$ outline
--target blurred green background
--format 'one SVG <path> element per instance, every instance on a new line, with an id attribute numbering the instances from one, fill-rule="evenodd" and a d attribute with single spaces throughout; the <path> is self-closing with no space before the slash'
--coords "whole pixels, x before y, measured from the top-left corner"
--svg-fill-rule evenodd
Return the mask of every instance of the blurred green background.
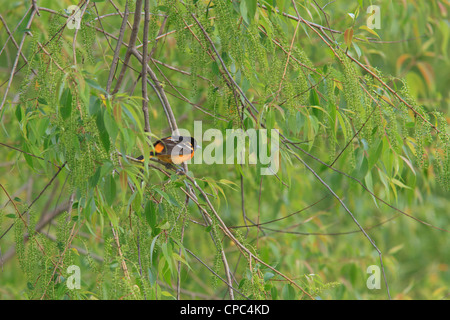
<path id="1" fill-rule="evenodd" d="M 283 158 L 279 175 L 289 188 L 272 175 L 262 178 L 256 174 L 256 167 L 245 166 L 243 177 L 246 215 L 253 221 L 265 222 L 283 217 L 319 202 L 310 208 L 292 216 L 263 226 L 262 230 L 240 228 L 249 245 L 257 250 L 261 258 L 310 290 L 321 288 L 316 297 L 323 299 L 387 299 L 386 286 L 381 275 L 381 289 L 368 290 L 366 282 L 370 275 L 366 268 L 380 263 L 377 252 L 336 200 L 298 161 Z M 354 181 L 321 166 L 309 158 L 302 156 L 342 198 L 375 242 L 382 253 L 390 293 L 393 299 L 448 299 L 450 295 L 450 238 L 448 232 L 436 228 L 450 229 L 450 195 L 437 184 L 433 166 L 411 169 L 403 164 L 400 171 L 405 171 L 405 186 L 389 191 L 379 178 L 374 179 L 374 190 L 381 198 L 410 215 L 432 224 L 434 228 L 407 217 L 374 199 Z M 333 1 L 324 8 L 329 16 L 328 23 L 314 1 L 295 1 L 304 19 L 343 32 L 334 34 L 335 40 L 344 46 L 344 31 L 353 26 L 355 38 L 370 38 L 370 41 L 356 41 L 349 51 L 355 58 L 388 76 L 406 79 L 410 93 L 427 112 L 437 110 L 443 112 L 448 123 L 450 119 L 449 1 L 445 0 L 429 1 L 360 1 Z M 107 236 L 111 236 L 106 215 L 100 216 L 84 224 L 73 243 L 79 249 L 70 249 L 68 262 L 81 266 L 83 289 L 70 298 L 88 299 L 105 297 L 118 278 L 119 263 L 116 258 L 110 257 L 103 291 L 97 287 L 98 275 L 91 267 L 102 263 L 89 260 L 81 249 L 88 248 L 92 256 L 104 256 Z M 31 168 L 22 154 L 0 145 L 0 181 L 16 200 L 20 210 L 24 210 L 48 182 L 55 171 Z M 221 217 L 229 227 L 243 226 L 240 173 L 234 165 L 192 165 L 190 170 L 205 181 L 205 187 L 215 186 L 217 194 L 214 199 Z M 183 298 L 220 298 L 226 297 L 226 289 L 220 281 L 213 285 L 212 274 L 190 256 L 188 261 L 195 268 L 182 270 Z M 160 66 L 166 75 L 184 96 L 208 110 L 226 117 L 227 108 L 224 101 L 210 102 L 210 82 L 198 80 L 194 89 L 192 78 Z M 29 295 L 30 280 L 25 277 L 16 256 L 6 261 L 0 259 L 0 299 L 26 299 Z M 83 61 L 83 71 L 104 87 L 113 53 L 103 34 L 97 33 L 92 52 L 94 61 Z M 294 45 L 301 47 L 319 71 L 334 60 L 331 52 L 315 34 L 302 23 Z M 169 95 L 180 128 L 193 130 L 193 120 L 203 120 L 203 130 L 210 128 L 226 129 L 229 123 L 213 119 L 182 100 Z M 170 36 L 163 39 L 156 51 L 154 58 L 181 69 L 193 72 L 199 67 L 186 52 L 178 49 L 179 38 Z M 208 234 L 202 226 L 192 223 L 187 225 L 183 245 L 193 250 L 211 266 L 216 264 L 217 257 Z M 24 143 L 15 105 L 7 103 L 0 114 L 0 142 L 19 147 Z M 32 206 L 31 215 L 37 215 L 62 203 L 70 193 L 66 183 L 67 173 L 63 172 L 42 198 Z M 0 1 L 1 14 L 18 42 L 25 30 L 19 22 L 29 6 L 29 1 Z M 262 265 L 252 265 L 260 270 L 271 298 L 292 299 L 301 295 Z M 9 40 L 0 56 L 0 96 L 4 94 L 16 53 L 14 45 Z M 157 136 L 167 136 L 167 123 L 157 97 L 150 95 L 152 131 Z M 222 242 L 238 277 L 245 278 L 248 268 L 236 247 L 226 237 Z M 0 192 L 0 234 L 4 233 L 14 220 L 14 208 L 4 193 Z M 41 16 L 35 19 L 32 28 L 43 40 L 49 38 L 50 13 L 41 10 Z M 367 19 L 366 9 L 372 4 L 380 7 L 380 28 L 370 32 L 365 27 Z M 259 81 L 253 79 L 245 92 L 257 103 L 263 88 L 274 79 L 261 77 Z M 15 244 L 15 233 L 12 229 L 0 242 L 1 254 L 3 258 Z M 39 6 L 59 11 L 74 3 L 67 1 L 39 0 Z M 280 25 L 289 43 L 297 22 L 280 16 Z M 349 156 L 345 153 L 334 166 L 361 179 L 358 175 L 359 165 L 353 170 L 348 166 Z M 116 34 L 122 21 L 118 16 L 102 19 L 104 29 Z M 312 154 L 327 162 L 329 155 L 326 144 L 318 142 L 311 149 Z M 259 4 L 275 5 L 295 16 L 291 1 L 266 1 Z M 18 94 L 23 77 L 20 71 L 12 82 L 8 102 Z M 159 298 L 172 298 L 174 289 L 158 277 L 157 282 L 166 293 Z M 97 2 L 98 14 L 104 15 L 115 11 L 107 3 Z M 0 47 L 9 39 L 5 26 L 0 23 Z M 212 75 L 216 67 L 209 62 L 197 74 Z M 192 202 L 189 206 L 190 217 L 195 220 L 202 219 Z M 62 230 L 51 223 L 42 230 L 56 235 Z M 138 76 L 129 73 L 125 81 L 130 88 Z M 124 250 L 132 247 L 132 238 L 124 237 Z M 30 265 L 39 256 L 31 251 L 28 257 Z M 162 81 L 168 92 L 178 95 L 167 83 Z M 27 39 L 24 52 L 28 57 L 30 44 Z M 116 0 L 117 5 L 122 9 L 125 1 Z M 153 9 L 163 4 L 152 0 Z M 139 95 L 140 85 L 130 95 Z M 66 32 L 63 37 L 70 39 L 72 32 Z M 328 1 L 317 1 L 322 7 Z M 133 155 L 138 155 L 139 149 L 135 147 Z M 170 24 L 165 32 L 175 29 Z M 257 14 L 263 15 L 264 10 L 258 9 Z M 297 135 L 299 141 L 305 136 Z"/>

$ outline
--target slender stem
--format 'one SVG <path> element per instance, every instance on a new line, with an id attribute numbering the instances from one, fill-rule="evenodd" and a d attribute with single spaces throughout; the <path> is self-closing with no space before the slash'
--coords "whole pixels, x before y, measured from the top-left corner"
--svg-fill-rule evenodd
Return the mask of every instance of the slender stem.
<path id="1" fill-rule="evenodd" d="M 389 299 L 391 299 L 388 285 L 387 280 L 384 269 L 383 261 L 381 252 L 371 237 L 367 233 L 364 228 L 360 225 L 358 221 L 342 200 L 324 180 L 322 180 L 320 176 L 300 157 L 294 153 L 294 156 L 314 175 L 320 182 L 339 202 L 344 209 L 350 216 L 354 222 L 369 241 L 374 248 L 378 253 L 381 267 Z M 286 145 L 287 148 L 292 151 L 289 145 Z"/>
<path id="2" fill-rule="evenodd" d="M 144 7 L 145 14 L 144 19 L 143 43 L 142 64 L 141 80 L 142 86 L 142 108 L 144 116 L 144 131 L 150 134 L 150 126 L 148 106 L 147 81 L 147 77 L 148 53 L 148 40 L 149 36 L 148 32 L 150 15 L 149 0 L 145 0 Z"/>
<path id="3" fill-rule="evenodd" d="M 124 60 L 123 65 L 114 89 L 112 93 L 113 95 L 118 92 L 123 81 L 126 69 L 128 67 L 132 52 L 135 48 L 136 41 L 138 37 L 139 26 L 141 17 L 142 0 L 137 0 L 132 31 L 131 32 L 130 38 Z"/>
<path id="4" fill-rule="evenodd" d="M 6 23 L 6 22 L 1 14 L 0 15 L 0 19 L 2 22 L 5 29 L 8 34 L 8 37 L 5 42 L 3 47 L 0 51 L 0 56 L 6 47 L 7 44 L 8 42 L 10 38 L 14 45 L 19 51 L 19 43 L 18 45 L 14 38 Z M 24 59 L 25 63 L 29 63 L 27 59 L 21 50 L 20 51 L 20 56 Z"/>
<path id="5" fill-rule="evenodd" d="M 73 64 L 75 65 L 77 64 L 76 53 L 76 42 L 79 29 L 80 28 L 76 28 L 74 33 L 72 45 L 73 55 Z M 81 20 L 89 4 L 90 0 L 86 0 L 84 6 L 81 10 L 80 18 Z M 74 15 L 78 12 L 74 12 L 73 15 Z M 78 7 L 77 11 L 79 11 L 80 10 Z"/>
<path id="6" fill-rule="evenodd" d="M 152 69 L 147 64 L 147 70 L 148 74 L 153 82 L 155 90 L 157 91 L 162 102 L 163 108 L 167 118 L 173 135 L 178 134 L 178 128 L 175 117 L 174 115 L 168 99 L 163 88 L 160 83 L 156 75 Z M 143 58 L 140 52 L 136 48 L 132 48 L 131 53 L 142 63 Z"/>
<path id="7" fill-rule="evenodd" d="M 278 91 L 277 90 L 276 100 L 278 96 L 281 91 L 282 87 L 282 83 L 284 79 L 286 74 L 289 61 L 292 51 L 293 46 L 295 39 L 300 23 L 300 21 L 297 21 L 297 23 L 291 42 L 289 50 L 287 57 L 286 63 L 285 65 L 283 74 L 281 78 Z M 296 11 L 297 11 L 296 5 L 294 0 L 292 0 L 292 2 Z"/>
<path id="8" fill-rule="evenodd" d="M 110 67 L 110 71 L 107 82 L 106 91 L 109 93 L 111 89 L 112 82 L 117 68 L 117 65 L 119 58 L 120 49 L 122 45 L 126 26 L 127 25 L 129 12 L 128 5 L 128 0 L 127 0 L 125 6 L 125 11 L 123 17 L 121 26 L 119 31 L 119 35 L 114 53 L 112 62 Z"/>
<path id="9" fill-rule="evenodd" d="M 0 114 L 5 103 L 8 95 L 8 93 L 12 83 L 18 63 L 26 37 L 26 36 L 30 34 L 29 32 L 24 32 L 20 43 L 18 49 L 16 56 L 10 75 L 6 89 L 2 100 L 0 104 Z M 37 12 L 35 7 L 33 6 L 30 17 L 27 23 L 25 28 L 30 29 L 32 23 L 35 16 Z M 28 10 L 27 13 L 28 15 Z"/>

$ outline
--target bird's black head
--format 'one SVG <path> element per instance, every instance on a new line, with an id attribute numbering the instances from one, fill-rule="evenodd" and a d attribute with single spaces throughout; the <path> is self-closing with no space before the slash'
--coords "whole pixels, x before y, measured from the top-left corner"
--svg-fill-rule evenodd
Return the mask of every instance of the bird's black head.
<path id="1" fill-rule="evenodd" d="M 194 152 L 199 146 L 196 141 L 193 137 L 190 137 L 191 144 L 193 148 Z"/>

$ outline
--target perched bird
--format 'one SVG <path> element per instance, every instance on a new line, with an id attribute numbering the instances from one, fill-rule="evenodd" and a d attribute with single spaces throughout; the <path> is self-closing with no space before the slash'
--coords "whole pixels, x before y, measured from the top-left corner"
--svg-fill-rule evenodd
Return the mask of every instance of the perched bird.
<path id="1" fill-rule="evenodd" d="M 183 136 L 171 136 L 163 138 L 157 141 L 153 144 L 155 150 L 150 152 L 150 158 L 155 157 L 161 161 L 168 164 L 173 164 L 178 165 L 192 158 L 194 155 L 195 150 L 199 147 L 196 141 L 193 137 Z M 143 162 L 145 157 L 141 155 L 136 159 Z"/>

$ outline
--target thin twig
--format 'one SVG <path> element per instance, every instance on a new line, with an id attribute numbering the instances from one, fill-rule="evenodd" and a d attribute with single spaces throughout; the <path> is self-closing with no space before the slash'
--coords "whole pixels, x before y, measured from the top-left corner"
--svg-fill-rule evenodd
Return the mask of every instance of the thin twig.
<path id="1" fill-rule="evenodd" d="M 234 291 L 246 299 L 250 299 L 238 290 L 232 286 L 230 286 L 229 281 L 224 280 L 224 279 L 213 270 L 190 250 L 186 248 L 185 250 L 204 266 L 219 279 L 226 284 L 229 288 L 229 289 Z"/>
<path id="2" fill-rule="evenodd" d="M 3 98 L 1 103 L 0 104 L 0 114 L 6 101 L 8 94 L 10 88 L 13 80 L 18 63 L 26 37 L 26 36 L 30 34 L 29 32 L 24 32 L 23 36 L 22 37 L 14 63 L 11 71 L 7 86 L 5 90 Z M 32 23 L 35 16 L 37 12 L 35 7 L 33 6 L 30 17 L 26 25 L 25 29 L 30 29 Z"/>
<path id="3" fill-rule="evenodd" d="M 211 203 L 208 196 L 198 185 L 193 178 L 188 175 L 184 176 L 190 181 L 203 196 L 208 206 L 211 210 L 217 220 L 218 220 L 220 228 L 229 239 L 234 242 L 235 245 L 241 250 L 247 254 L 249 259 L 253 259 L 259 262 L 279 275 L 284 278 L 290 283 L 302 291 L 306 295 L 310 298 L 314 300 L 313 296 L 310 294 L 303 288 L 291 279 L 282 273 L 272 266 L 266 263 L 257 256 L 255 255 L 238 240 L 230 231 L 217 212 L 214 207 Z M 202 206 L 201 209 L 205 210 Z"/>
<path id="4" fill-rule="evenodd" d="M 40 299 L 43 300 L 46 294 L 46 292 L 49 287 L 51 282 L 52 282 L 57 270 L 60 266 L 61 265 L 64 258 L 66 252 L 71 246 L 71 244 L 73 240 L 77 233 L 76 231 L 75 233 L 75 228 L 77 225 L 77 223 L 73 223 L 73 226 L 69 236 L 67 244 L 64 249 L 60 256 L 60 258 L 57 263 L 57 264 L 54 268 L 51 276 L 47 284 L 44 288 L 43 294 L 42 295 Z M 82 224 L 80 224 L 77 229 L 77 231 L 81 228 Z M 71 210 L 71 207 L 69 207 L 69 210 Z"/>
<path id="5" fill-rule="evenodd" d="M 106 91 L 109 93 L 111 89 L 112 82 L 116 71 L 117 69 L 117 65 L 119 58 L 120 49 L 122 45 L 126 26 L 127 25 L 129 12 L 128 5 L 128 0 L 127 0 L 125 6 L 125 10 L 122 21 L 116 46 L 110 68 L 110 70 L 108 78 L 106 87 Z"/>
<path id="6" fill-rule="evenodd" d="M 278 96 L 281 91 L 282 87 L 282 83 L 284 79 L 286 74 L 289 61 L 292 51 L 293 46 L 295 39 L 300 23 L 300 21 L 297 21 L 297 23 L 291 42 L 288 54 L 282 77 L 281 77 L 279 85 L 279 88 L 276 95 L 275 100 L 276 100 Z M 297 9 L 294 0 L 292 0 L 292 2 L 296 12 L 297 12 Z"/>
<path id="7" fill-rule="evenodd" d="M 117 247 L 121 262 L 122 269 L 124 273 L 125 278 L 129 281 L 131 281 L 131 280 L 126 263 L 122 252 L 120 243 L 119 239 L 118 234 L 114 227 L 111 222 L 111 224 L 110 224 L 114 239 L 116 243 Z"/>
<path id="8" fill-rule="evenodd" d="M 149 60 L 148 53 L 148 40 L 149 36 L 148 32 L 150 15 L 149 0 L 145 0 L 144 7 L 145 14 L 144 19 L 143 43 L 142 64 L 141 83 L 142 81 L 142 107 L 144 118 L 144 130 L 146 133 L 150 133 L 150 123 L 148 107 L 147 81 L 147 72 L 148 58 Z"/>
<path id="9" fill-rule="evenodd" d="M 181 290 L 181 261 L 178 261 L 177 270 L 177 294 L 176 296 L 177 300 L 180 300 Z M 185 223 L 187 215 L 186 213 L 183 217 L 181 224 L 183 224 L 181 226 L 180 243 L 183 243 L 185 230 Z M 186 196 L 185 203 L 185 210 L 187 211 L 189 201 L 189 197 Z M 182 249 L 180 246 L 178 254 L 181 258 L 182 253 Z"/>
<path id="10" fill-rule="evenodd" d="M 389 299 L 391 298 L 388 285 L 387 280 L 384 269 L 383 261 L 381 252 L 373 240 L 366 232 L 355 217 L 351 211 L 350 211 L 342 200 L 326 182 L 322 180 L 322 179 L 304 160 L 294 153 L 293 155 L 319 180 L 322 185 L 326 187 L 331 194 L 339 201 L 341 205 L 344 209 L 350 216 L 354 222 L 369 241 L 374 248 L 378 253 L 381 267 Z M 285 146 L 290 150 L 292 150 L 289 145 Z"/>
<path id="11" fill-rule="evenodd" d="M 4 146 L 17 151 L 28 155 L 29 156 L 45 161 L 45 159 L 41 157 L 35 155 L 24 151 L 15 147 L 8 145 L 4 143 L 0 142 L 0 145 Z M 58 168 L 62 168 L 60 166 L 56 164 L 49 161 L 46 161 L 49 163 Z"/>
<path id="12" fill-rule="evenodd" d="M 72 44 L 73 58 L 73 65 L 75 65 L 77 64 L 76 53 L 76 42 L 79 29 L 80 28 L 75 28 Z M 89 4 L 90 0 L 86 0 L 84 4 L 82 9 L 78 8 L 76 10 L 72 15 L 78 14 L 76 13 L 81 9 L 80 20 L 82 19 Z"/>
<path id="13" fill-rule="evenodd" d="M 53 183 L 54 179 L 58 176 L 61 171 L 65 166 L 67 162 L 65 162 L 59 169 L 52 178 L 41 191 L 37 197 L 36 197 L 22 214 L 23 215 L 27 214 L 28 212 L 34 204 L 42 195 L 49 186 Z M 10 229 L 14 226 L 15 222 L 13 222 L 4 232 L 0 237 L 0 240 L 8 233 Z"/>
<path id="14" fill-rule="evenodd" d="M 2 22 L 5 29 L 8 34 L 8 37 L 4 43 L 4 45 L 2 49 L 0 51 L 0 56 L 6 47 L 7 43 L 8 43 L 9 39 L 11 39 L 15 47 L 19 50 L 19 46 L 15 40 L 13 36 L 13 35 L 9 29 L 7 24 L 2 15 L 0 13 L 0 19 Z M 28 63 L 28 61 L 24 54 L 23 54 L 22 50 L 20 50 L 20 54 L 26 63 Z M 34 70 L 32 71 L 36 74 Z"/>
<path id="15" fill-rule="evenodd" d="M 178 134 L 178 128 L 175 117 L 172 110 L 168 99 L 163 88 L 162 87 L 156 75 L 149 65 L 147 65 L 147 69 L 148 73 L 154 84 L 154 87 L 158 94 L 160 99 L 161 99 L 162 105 L 171 129 L 173 135 Z M 141 54 L 136 48 L 132 48 L 131 53 L 142 63 L 143 59 Z"/>
<path id="16" fill-rule="evenodd" d="M 136 0 L 136 6 L 133 24 L 133 26 L 128 44 L 128 47 L 125 56 L 123 65 L 114 89 L 112 93 L 113 95 L 118 92 L 123 81 L 126 69 L 128 66 L 131 56 L 132 52 L 135 48 L 136 41 L 138 37 L 139 26 L 141 17 L 142 0 Z"/>

